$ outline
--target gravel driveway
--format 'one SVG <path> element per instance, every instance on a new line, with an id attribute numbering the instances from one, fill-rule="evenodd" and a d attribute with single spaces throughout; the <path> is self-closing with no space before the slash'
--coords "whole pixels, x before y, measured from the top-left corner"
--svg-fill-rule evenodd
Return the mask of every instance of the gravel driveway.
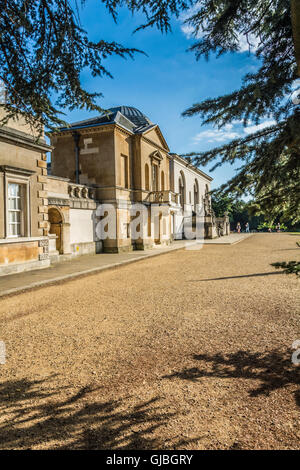
<path id="1" fill-rule="evenodd" d="M 274 261 L 299 259 L 299 250 L 295 244 L 297 237 L 287 234 L 257 234 L 236 245 L 228 246 L 207 245 L 201 251 L 179 251 L 103 273 L 7 298 L 0 301 L 0 339 L 6 343 L 7 363 L 0 366 L 0 448 L 5 449 L 232 449 L 300 449 L 300 368 L 291 363 L 291 345 L 300 335 L 299 281 L 293 276 L 286 276 L 269 265 Z"/>

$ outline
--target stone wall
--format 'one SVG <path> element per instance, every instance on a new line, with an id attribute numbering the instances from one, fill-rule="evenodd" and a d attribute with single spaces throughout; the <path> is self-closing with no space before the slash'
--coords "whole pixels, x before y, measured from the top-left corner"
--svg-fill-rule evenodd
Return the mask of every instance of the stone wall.
<path id="1" fill-rule="evenodd" d="M 43 268 L 49 266 L 50 262 L 48 253 L 49 247 L 48 249 L 49 243 L 48 238 L 40 238 L 30 238 L 22 240 L 14 239 L 16 240 L 0 240 L 0 276 L 10 274 L 18 273 L 24 271 Z"/>
<path id="2" fill-rule="evenodd" d="M 171 188 L 176 193 L 180 193 L 179 180 L 181 179 L 184 184 L 184 206 L 186 213 L 184 217 L 182 210 L 174 213 L 174 239 L 181 239 L 184 237 L 183 230 L 185 225 L 192 225 L 192 215 L 196 208 L 203 212 L 203 200 L 207 191 L 210 191 L 210 186 L 212 178 L 206 175 L 202 172 L 188 163 L 186 160 L 174 154 L 170 163 L 171 169 Z M 213 228 L 206 231 L 209 237 L 215 235 Z M 196 200 L 194 190 L 196 184 L 198 191 L 198 201 Z"/>
<path id="3" fill-rule="evenodd" d="M 28 124 L 26 124 L 25 119 L 21 116 L 19 116 L 18 119 L 9 119 L 9 121 L 4 125 L 7 127 L 11 129 L 21 132 L 34 138 L 39 137 L 40 139 L 44 139 L 44 133 L 43 131 L 41 136 L 37 128 L 36 128 Z M 6 112 L 1 104 L 0 107 L 0 119 L 4 119 Z"/>
<path id="4" fill-rule="evenodd" d="M 111 204 L 115 207 L 117 239 L 103 240 L 104 251 L 115 252 L 132 250 L 137 245 L 128 232 L 128 226 L 131 220 L 130 207 L 133 202 L 143 202 L 150 205 L 150 195 L 152 191 L 170 190 L 169 160 L 169 150 L 157 127 L 141 135 L 136 135 L 116 125 L 106 125 L 97 127 L 76 129 L 76 133 L 80 136 L 79 141 L 80 183 L 95 187 L 95 199 L 103 204 Z M 55 148 L 52 154 L 52 175 L 70 178 L 70 186 L 75 182 L 75 144 L 71 130 L 66 130 L 61 133 L 52 136 L 51 141 Z M 70 220 L 71 240 L 72 247 L 81 243 L 90 243 L 86 238 L 87 234 L 82 235 L 80 227 L 80 218 L 88 216 L 80 212 L 73 212 Z M 86 202 L 73 195 L 70 199 L 70 208 L 77 209 L 91 209 L 82 205 Z M 151 167 L 153 163 L 157 164 L 158 172 L 157 178 L 158 182 L 157 188 L 152 187 L 152 172 Z M 149 170 L 149 185 L 145 181 L 145 166 L 147 162 Z M 52 193 L 48 195 L 51 201 L 56 191 L 52 186 Z M 147 245 L 153 245 L 154 239 L 147 239 Z M 143 243 L 138 243 L 139 247 L 143 247 Z M 90 223 L 86 223 L 89 228 L 90 231 Z M 80 240 L 83 235 L 84 241 Z"/>
<path id="5" fill-rule="evenodd" d="M 26 126 L 22 120 L 16 121 L 9 120 L 9 125 L 0 128 L 0 275 L 9 272 L 19 272 L 33 266 L 37 268 L 49 264 L 48 247 L 48 206 L 47 183 L 47 171 L 46 152 L 51 150 L 42 137 L 37 141 L 37 136 Z M 7 188 L 10 182 L 21 184 L 23 189 L 22 200 L 22 234 L 18 237 L 10 237 L 8 230 Z M 0 108 L 0 114 L 4 112 Z M 8 268 L 12 265 L 11 270 Z"/>
<path id="6" fill-rule="evenodd" d="M 109 127 L 108 128 L 82 129 L 77 133 L 80 135 L 79 146 L 80 178 L 80 183 L 90 185 L 95 183 L 105 186 L 111 186 L 115 184 L 114 146 L 114 135 L 113 128 Z M 52 175 L 68 178 L 73 182 L 76 182 L 75 175 L 75 144 L 71 130 L 57 135 L 52 135 L 51 139 L 51 143 L 54 147 L 52 154 L 52 162 L 51 167 Z"/>

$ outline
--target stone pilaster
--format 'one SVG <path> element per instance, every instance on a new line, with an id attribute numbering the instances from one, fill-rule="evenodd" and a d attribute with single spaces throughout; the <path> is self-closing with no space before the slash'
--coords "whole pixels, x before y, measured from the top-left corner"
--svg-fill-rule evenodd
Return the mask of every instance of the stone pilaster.
<path id="1" fill-rule="evenodd" d="M 40 159 L 37 160 L 37 172 L 38 174 L 37 178 L 38 186 L 38 199 L 39 203 L 38 207 L 39 219 L 39 233 L 44 236 L 48 236 L 49 227 L 48 220 L 48 202 L 47 179 L 47 163 L 46 158 L 47 160 L 46 154 L 42 154 Z"/>

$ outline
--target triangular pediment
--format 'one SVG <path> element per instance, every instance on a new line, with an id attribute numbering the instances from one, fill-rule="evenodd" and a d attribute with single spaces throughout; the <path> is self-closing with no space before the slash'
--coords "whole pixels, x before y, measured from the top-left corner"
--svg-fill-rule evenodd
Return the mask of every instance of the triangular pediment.
<path id="1" fill-rule="evenodd" d="M 155 126 L 150 129 L 143 132 L 143 136 L 155 144 L 156 144 L 163 148 L 168 152 L 170 150 L 160 130 L 158 125 Z"/>
<path id="2" fill-rule="evenodd" d="M 157 150 L 153 151 L 150 155 L 150 158 L 159 161 L 157 162 L 161 162 L 163 159 L 163 155 Z"/>

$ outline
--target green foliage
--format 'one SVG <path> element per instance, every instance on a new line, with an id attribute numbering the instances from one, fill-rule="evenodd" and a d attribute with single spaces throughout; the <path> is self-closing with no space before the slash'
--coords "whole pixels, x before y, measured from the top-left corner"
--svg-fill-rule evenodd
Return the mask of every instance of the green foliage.
<path id="1" fill-rule="evenodd" d="M 233 198 L 230 198 L 232 197 L 226 195 L 222 195 L 216 196 L 213 194 L 211 198 L 212 207 L 215 213 L 216 217 L 223 217 L 225 212 L 228 212 L 229 216 L 232 212 L 233 208 Z"/>
<path id="2" fill-rule="evenodd" d="M 296 274 L 296 276 L 299 276 L 300 274 L 300 262 L 294 261 L 290 261 L 288 262 L 280 262 L 272 263 L 271 265 L 275 267 L 277 269 L 283 269 L 283 272 L 287 274 Z"/>
<path id="3" fill-rule="evenodd" d="M 224 214 L 224 212 L 228 212 L 229 218 L 232 225 L 235 229 L 237 223 L 240 222 L 243 228 L 248 221 L 251 230 L 256 229 L 259 223 L 261 223 L 264 219 L 264 215 L 257 216 L 253 215 L 250 210 L 251 202 L 246 202 L 239 198 L 235 198 L 231 196 L 212 192 L 211 201 L 212 199 L 212 207 L 217 217 L 222 217 Z"/>
<path id="4" fill-rule="evenodd" d="M 195 0 L 163 0 L 165 1 L 157 0 L 99 0 L 104 3 L 116 22 L 118 17 L 118 8 L 122 7 L 126 7 L 130 10 L 132 14 L 137 13 L 143 13 L 146 19 L 146 22 L 138 27 L 135 31 L 136 31 L 150 27 L 157 27 L 162 32 L 167 33 L 171 31 L 170 20 L 172 15 L 178 17 L 181 12 L 186 10 L 195 3 Z M 83 0 L 84 4 L 87 0 Z"/>
<path id="5" fill-rule="evenodd" d="M 250 51 L 253 37 L 257 38 L 259 45 L 255 52 L 260 64 L 257 73 L 250 73 L 245 76 L 241 88 L 229 94 L 215 98 L 209 98 L 188 108 L 182 115 L 189 116 L 198 115 L 202 120 L 202 124 L 212 124 L 219 129 L 237 119 L 246 125 L 251 120 L 255 125 L 267 118 L 275 119 L 276 124 L 260 130 L 244 138 L 238 138 L 230 143 L 206 152 L 194 152 L 186 155 L 193 157 L 195 165 L 205 165 L 215 161 L 213 169 L 225 163 L 242 162 L 237 174 L 219 189 L 220 194 L 234 194 L 238 196 L 243 193 L 251 194 L 258 204 L 258 213 L 276 209 L 297 222 L 300 218 L 300 106 L 293 103 L 291 99 L 293 81 L 297 78 L 297 69 L 291 20 L 290 0 L 209 0 L 197 2 L 192 15 L 185 21 L 194 31 L 195 43 L 191 48 L 199 59 L 202 55 L 207 58 L 214 52 L 218 55 L 239 50 L 239 35 L 247 37 Z"/>
<path id="6" fill-rule="evenodd" d="M 245 75 L 241 88 L 232 93 L 195 104 L 184 112 L 185 116 L 200 115 L 203 124 L 212 124 L 220 128 L 235 120 L 240 120 L 246 125 L 251 120 L 255 125 L 269 116 L 276 120 L 275 125 L 208 152 L 195 152 L 190 155 L 198 166 L 217 161 L 214 167 L 227 163 L 243 162 L 234 178 L 220 188 L 220 194 L 231 194 L 238 197 L 247 191 L 256 201 L 257 214 L 269 213 L 274 208 L 296 222 L 300 220 L 300 106 L 291 102 L 292 83 L 297 77 L 297 63 L 295 53 L 299 43 L 299 30 L 298 26 L 300 2 L 292 1 L 293 11 L 289 0 L 164 0 L 100 0 L 117 23 L 119 9 L 125 7 L 133 13 L 144 14 L 145 21 L 138 29 L 154 27 L 165 33 L 170 31 L 171 18 L 192 7 L 186 22 L 192 29 L 195 41 L 191 48 L 198 58 L 238 51 L 240 35 L 247 38 L 250 50 L 253 37 L 259 39 L 259 46 L 255 53 L 260 63 L 259 71 Z M 111 76 L 104 64 L 106 58 L 117 55 L 123 58 L 132 57 L 139 51 L 101 38 L 95 42 L 91 41 L 81 25 L 77 0 L 0 0 L 0 79 L 5 85 L 8 99 L 5 104 L 6 116 L 0 123 L 5 124 L 9 118 L 21 113 L 31 125 L 54 127 L 63 123 L 58 110 L 80 108 L 103 111 L 96 103 L 102 92 L 90 93 L 82 87 L 80 77 L 82 71 L 87 68 L 93 76 Z M 88 9 L 88 1 L 82 0 L 81 5 Z M 53 104 L 50 97 L 54 95 L 58 98 Z M 101 25 L 101 19 L 95 18 L 97 22 Z"/>
<path id="7" fill-rule="evenodd" d="M 80 73 L 87 67 L 93 76 L 111 76 L 104 64 L 105 59 L 116 54 L 122 58 L 133 57 L 137 50 L 125 47 L 117 42 L 108 42 L 101 38 L 96 42 L 91 41 L 81 26 L 77 1 L 61 0 L 0 0 L 0 78 L 6 89 L 7 100 L 4 106 L 7 114 L 0 124 L 6 124 L 8 120 L 22 114 L 26 122 L 40 129 L 42 125 L 46 125 L 51 129 L 57 125 L 66 124 L 59 116 L 59 109 L 85 108 L 90 111 L 94 110 L 103 111 L 96 103 L 98 97 L 102 96 L 100 92 L 90 93 L 81 86 Z M 170 30 L 170 14 L 178 15 L 180 10 L 186 9 L 190 4 L 189 0 L 164 2 L 156 0 L 147 1 L 139 0 L 99 0 L 105 5 L 112 16 L 117 19 L 117 7 L 127 6 L 132 12 L 141 11 L 146 15 L 147 21 L 141 28 L 148 26 L 156 26 L 163 31 Z M 54 105 L 50 99 L 54 94 L 57 98 Z M 82 0 L 82 6 L 89 3 Z M 102 25 L 98 17 L 95 21 Z"/>
<path id="8" fill-rule="evenodd" d="M 274 231 L 278 229 L 278 224 L 274 224 L 271 222 L 262 222 L 264 223 L 259 224 L 257 228 L 258 230 L 263 231 L 268 231 L 270 228 L 273 232 Z M 287 231 L 288 227 L 285 225 L 281 223 L 279 226 L 280 231 Z"/>
<path id="9" fill-rule="evenodd" d="M 126 48 L 115 42 L 106 42 L 102 40 L 93 43 L 89 40 L 86 32 L 81 29 L 80 22 L 69 1 L 65 0 L 56 1 L 52 0 L 6 0 L 0 2 L 0 79 L 5 85 L 8 99 L 4 107 L 8 114 L 2 124 L 6 123 L 8 119 L 19 114 L 23 115 L 28 122 L 34 125 L 47 124 L 51 129 L 53 125 L 63 123 L 58 116 L 58 111 L 51 102 L 50 96 L 54 91 L 57 95 L 56 106 L 65 107 L 71 109 L 84 107 L 89 110 L 102 110 L 94 102 L 102 93 L 90 93 L 83 89 L 80 82 L 80 72 L 88 66 L 93 76 L 111 75 L 103 64 L 103 60 L 112 55 L 118 55 L 122 57 L 132 57 L 136 50 Z"/>
<path id="10" fill-rule="evenodd" d="M 262 222 L 262 223 L 258 225 L 257 229 L 261 231 L 268 231 L 270 228 L 271 230 L 275 229 L 275 227 L 272 223 L 268 222 Z"/>

